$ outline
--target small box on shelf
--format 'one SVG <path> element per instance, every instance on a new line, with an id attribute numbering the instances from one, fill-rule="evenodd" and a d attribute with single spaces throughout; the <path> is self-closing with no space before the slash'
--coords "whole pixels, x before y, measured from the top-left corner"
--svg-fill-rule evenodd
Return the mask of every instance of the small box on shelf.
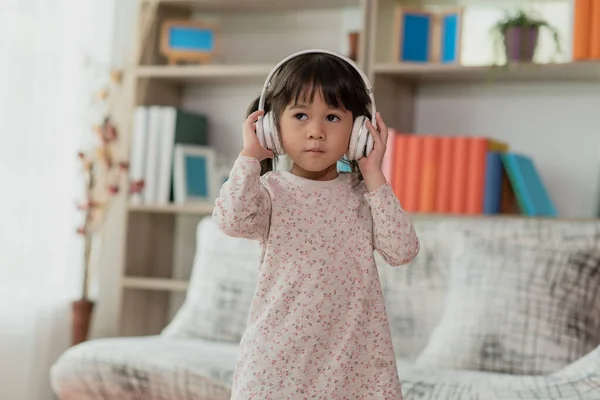
<path id="1" fill-rule="evenodd" d="M 160 43 L 160 53 L 167 58 L 169 65 L 176 65 L 180 63 L 185 63 L 204 64 L 210 62 L 217 51 L 218 38 L 216 25 L 207 23 L 201 20 L 183 19 L 169 19 L 163 22 Z"/>

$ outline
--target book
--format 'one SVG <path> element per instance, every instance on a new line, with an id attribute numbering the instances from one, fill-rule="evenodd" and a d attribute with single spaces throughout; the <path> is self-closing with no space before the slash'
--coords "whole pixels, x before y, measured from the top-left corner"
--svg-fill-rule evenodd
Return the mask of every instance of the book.
<path id="1" fill-rule="evenodd" d="M 531 158 L 525 155 L 511 152 L 506 152 L 501 155 L 503 164 L 505 168 L 508 178 L 514 191 L 520 208 L 523 214 L 530 216 L 557 216 L 557 211 L 553 202 Z"/>

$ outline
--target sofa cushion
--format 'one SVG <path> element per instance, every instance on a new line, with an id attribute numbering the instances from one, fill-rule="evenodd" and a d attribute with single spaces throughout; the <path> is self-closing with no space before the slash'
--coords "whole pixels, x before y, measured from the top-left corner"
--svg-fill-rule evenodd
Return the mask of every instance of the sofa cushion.
<path id="1" fill-rule="evenodd" d="M 502 238 L 492 241 L 473 233 L 458 235 L 457 247 L 452 259 L 446 310 L 440 324 L 433 333 L 427 346 L 415 362 L 420 366 L 478 370 L 531 375 L 552 373 L 590 352 L 600 343 L 600 315 L 588 312 L 600 308 L 600 248 L 576 241 L 571 244 L 548 243 L 532 237 Z"/>
<path id="2" fill-rule="evenodd" d="M 452 247 L 451 237 L 444 224 L 433 224 L 429 221 L 414 219 L 415 229 L 420 240 L 420 252 L 408 265 L 393 267 L 387 264 L 377 252 L 375 258 L 378 267 L 394 349 L 396 357 L 408 360 L 414 360 L 427 344 L 429 336 L 439 322 L 442 316 L 445 302 L 448 270 L 447 261 L 441 256 L 449 251 L 441 247 L 447 246 Z"/>
<path id="3" fill-rule="evenodd" d="M 140 399 L 153 400 L 199 399 L 206 400 L 228 400 L 238 346 L 228 343 L 212 342 L 201 340 L 173 340 L 158 336 L 136 338 L 120 338 L 100 339 L 84 343 L 71 348 L 60 357 L 50 371 L 51 384 L 54 391 L 61 400 L 101 400 L 105 399 L 136 400 Z"/>
<path id="4" fill-rule="evenodd" d="M 196 253 L 190 283 L 184 303 L 171 322 L 162 332 L 163 336 L 173 338 L 198 338 L 239 343 L 246 327 L 250 306 L 253 299 L 261 256 L 261 249 L 257 241 L 230 237 L 221 232 L 210 217 L 206 217 L 198 224 Z"/>

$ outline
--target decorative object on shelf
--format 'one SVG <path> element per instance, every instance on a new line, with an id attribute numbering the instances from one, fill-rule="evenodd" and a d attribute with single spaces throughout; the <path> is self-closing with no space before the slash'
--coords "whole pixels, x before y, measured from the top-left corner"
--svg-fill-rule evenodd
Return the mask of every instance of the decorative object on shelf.
<path id="1" fill-rule="evenodd" d="M 94 120 L 99 121 L 90 128 L 95 137 L 90 139 L 88 149 L 79 151 L 78 156 L 82 168 L 85 186 L 84 200 L 77 207 L 83 214 L 83 223 L 77 228 L 77 232 L 83 239 L 84 244 L 83 275 L 81 298 L 72 303 L 72 346 L 87 340 L 94 304 L 90 295 L 91 275 L 97 261 L 95 256 L 99 250 L 100 235 L 104 221 L 114 197 L 123 191 L 140 191 L 143 187 L 143 182 L 129 182 L 127 178 L 129 166 L 128 160 L 120 159 L 119 153 L 121 149 L 120 132 L 117 113 L 123 108 L 121 92 L 125 75 L 122 70 L 107 68 L 89 60 L 87 64 L 93 71 L 94 76 L 100 76 L 100 89 L 95 92 L 91 106 Z"/>
<path id="2" fill-rule="evenodd" d="M 398 5 L 395 10 L 392 56 L 393 60 L 402 62 L 443 63 L 459 63 L 462 37 L 462 23 L 463 7 L 447 9 L 441 12 L 435 12 L 418 9 L 409 9 Z"/>
<path id="3" fill-rule="evenodd" d="M 353 31 L 349 33 L 348 34 L 348 45 L 349 47 L 348 56 L 351 60 L 356 61 L 358 60 L 358 52 L 360 36 L 360 32 L 358 31 Z"/>
<path id="4" fill-rule="evenodd" d="M 188 145 L 176 144 L 174 148 L 174 201 L 178 204 L 199 202 L 203 203 L 213 201 L 217 196 L 221 184 L 218 180 L 217 173 L 217 154 L 215 150 L 209 147 L 205 146 Z"/>
<path id="5" fill-rule="evenodd" d="M 556 48 L 556 55 L 560 53 L 561 49 L 558 30 L 546 21 L 529 15 L 524 10 L 519 10 L 513 14 L 507 14 L 506 17 L 495 24 L 492 29 L 497 57 L 499 50 L 503 45 L 507 63 L 516 62 L 532 62 L 534 57 L 538 42 L 540 28 L 544 27 L 550 31 Z"/>
<path id="6" fill-rule="evenodd" d="M 206 63 L 210 62 L 216 52 L 217 43 L 216 36 L 216 27 L 201 21 L 191 20 L 167 20 L 163 23 L 160 44 L 161 54 L 167 57 L 169 65 L 175 65 L 181 62 L 186 63 Z"/>

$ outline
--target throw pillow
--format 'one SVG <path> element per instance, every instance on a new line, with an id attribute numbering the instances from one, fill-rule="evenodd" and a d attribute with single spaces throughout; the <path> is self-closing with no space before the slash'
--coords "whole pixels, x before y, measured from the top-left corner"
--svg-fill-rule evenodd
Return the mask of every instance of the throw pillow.
<path id="1" fill-rule="evenodd" d="M 552 373 L 585 355 L 600 343 L 600 296 L 600 248 L 577 246 L 546 246 L 540 241 L 503 239 L 490 241 L 478 236 L 463 235 L 459 239 L 452 260 L 447 304 L 441 322 L 433 333 L 428 344 L 416 361 L 417 366 L 490 371 L 507 373 L 536 375 Z"/>
<path id="2" fill-rule="evenodd" d="M 221 232 L 210 217 L 206 217 L 199 224 L 197 230 L 197 248 L 190 283 L 184 303 L 171 322 L 162 332 L 163 336 L 177 338 L 197 338 L 229 342 L 239 342 L 245 330 L 250 307 L 254 294 L 261 255 L 261 249 L 258 242 L 246 239 L 230 237 Z"/>

